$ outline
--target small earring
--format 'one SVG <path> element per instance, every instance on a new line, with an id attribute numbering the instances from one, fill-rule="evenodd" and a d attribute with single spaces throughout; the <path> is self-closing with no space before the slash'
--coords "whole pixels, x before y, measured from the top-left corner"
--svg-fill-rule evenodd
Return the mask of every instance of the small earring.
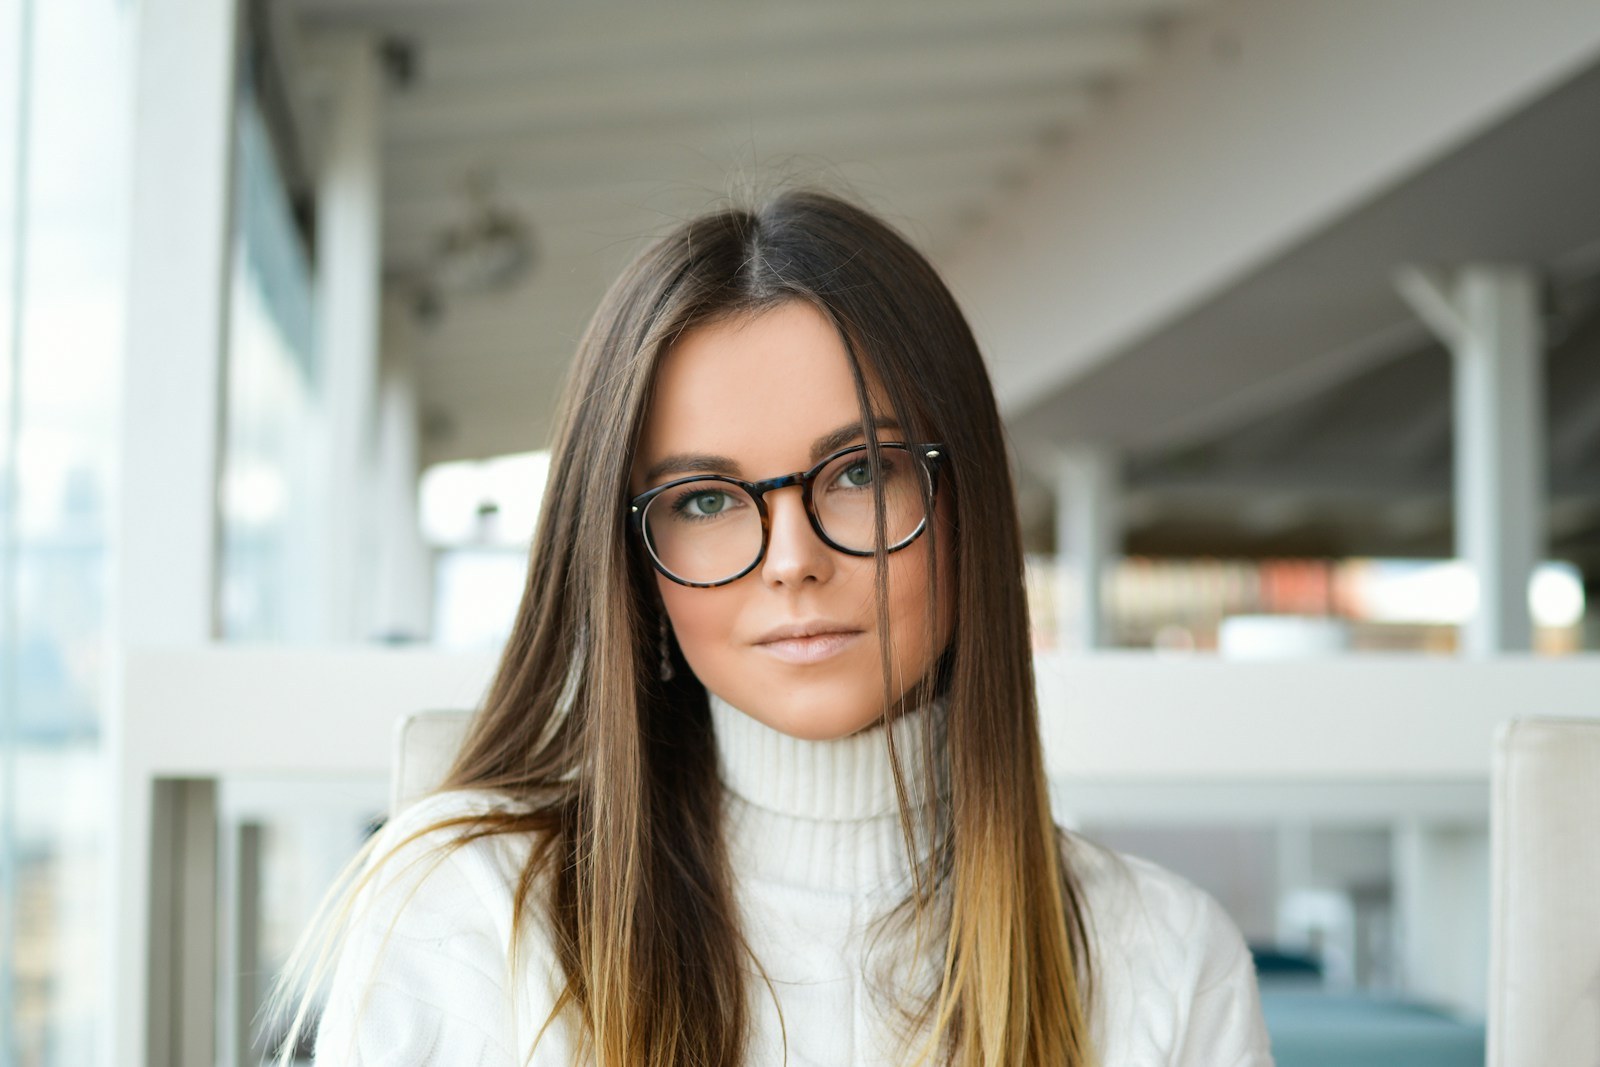
<path id="1" fill-rule="evenodd" d="M 660 656 L 659 672 L 662 681 L 669 681 L 673 679 L 675 672 L 670 658 L 667 617 L 664 611 L 658 616 L 659 626 L 659 639 L 658 644 Z"/>

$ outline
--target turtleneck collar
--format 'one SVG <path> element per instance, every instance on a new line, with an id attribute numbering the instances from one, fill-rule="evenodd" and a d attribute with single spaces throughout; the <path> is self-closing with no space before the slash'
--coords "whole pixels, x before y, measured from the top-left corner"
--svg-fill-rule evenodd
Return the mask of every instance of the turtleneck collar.
<path id="1" fill-rule="evenodd" d="M 926 736 L 923 719 L 943 711 L 939 701 L 920 707 L 887 726 L 880 725 L 837 739 L 809 740 L 788 735 L 743 712 L 708 690 L 708 700 L 721 760 L 723 779 L 728 789 L 744 801 L 770 812 L 799 818 L 830 821 L 852 821 L 897 816 L 898 806 L 886 731 L 892 731 L 902 773 L 910 779 L 923 773 Z"/>
<path id="2" fill-rule="evenodd" d="M 912 869 L 901 827 L 886 730 L 893 730 L 896 752 L 915 797 L 925 771 L 926 719 L 932 713 L 936 732 L 944 727 L 944 702 L 936 700 L 901 717 L 888 727 L 878 726 L 841 738 L 816 741 L 796 738 L 768 726 L 708 691 L 708 698 L 728 800 L 727 821 L 731 860 L 739 877 L 829 893 L 891 897 L 904 892 Z"/>

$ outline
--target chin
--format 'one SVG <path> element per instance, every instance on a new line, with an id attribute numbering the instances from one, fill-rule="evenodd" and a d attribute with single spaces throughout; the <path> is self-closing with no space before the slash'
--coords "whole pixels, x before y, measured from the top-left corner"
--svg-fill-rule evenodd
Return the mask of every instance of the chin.
<path id="1" fill-rule="evenodd" d="M 807 699 L 764 702 L 752 709 L 754 714 L 765 724 L 781 732 L 803 740 L 831 740 L 858 732 L 874 724 L 882 717 L 865 698 L 852 700 L 820 694 L 816 699 Z"/>

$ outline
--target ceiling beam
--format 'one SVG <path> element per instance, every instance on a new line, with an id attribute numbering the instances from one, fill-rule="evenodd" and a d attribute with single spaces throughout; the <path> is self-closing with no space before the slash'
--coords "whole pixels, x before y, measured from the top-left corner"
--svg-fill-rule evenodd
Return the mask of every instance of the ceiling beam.
<path id="1" fill-rule="evenodd" d="M 1240 282 L 1250 274 L 1593 64 L 1600 53 L 1600 25 L 1591 0 L 1531 0 L 1514 6 L 1492 0 L 1412 0 L 1406 3 L 1283 4 L 1277 0 L 1241 0 L 1202 8 L 1175 29 L 1157 64 L 1119 93 L 1104 120 L 1075 138 L 992 223 L 971 233 L 948 268 L 999 371 L 995 383 L 1004 411 L 1016 410 L 1077 379 Z"/>
<path id="2" fill-rule="evenodd" d="M 844 21 L 813 21 L 806 32 L 762 32 L 722 18 L 695 24 L 674 16 L 673 30 L 693 30 L 679 40 L 631 27 L 628 35 L 542 33 L 517 38 L 503 33 L 461 44 L 436 36 L 426 40 L 421 61 L 421 79 L 408 95 L 480 98 L 542 87 L 563 90 L 600 81 L 658 85 L 687 79 L 750 86 L 774 76 L 788 82 L 804 71 L 823 76 L 862 67 L 886 67 L 892 74 L 919 67 L 919 57 L 935 72 L 950 66 L 957 78 L 1006 70 L 1009 56 L 1018 69 L 1089 79 L 1111 76 L 1147 58 L 1150 33 L 1136 21 L 1093 27 L 1032 22 L 1009 23 L 980 5 L 961 24 L 943 25 L 901 18 L 876 34 Z"/>
<path id="3" fill-rule="evenodd" d="M 1199 5 L 1203 0 L 1074 0 L 1068 5 L 1055 0 L 990 0 L 981 6 L 962 0 L 876 0 L 868 5 L 855 0 L 817 0 L 803 4 L 729 4 L 715 0 L 689 0 L 671 5 L 649 5 L 601 0 L 566 5 L 530 4 L 523 0 L 294 0 L 301 17 L 314 26 L 371 28 L 464 44 L 510 36 L 615 40 L 622 17 L 630 34 L 648 35 L 664 42 L 688 41 L 725 32 L 772 37 L 813 32 L 818 25 L 842 25 L 862 35 L 920 26 L 959 27 L 971 25 L 976 11 L 992 22 L 1029 22 L 1089 29 L 1128 22 L 1158 23 Z"/>
<path id="4" fill-rule="evenodd" d="M 572 84 L 508 89 L 501 94 L 395 97 L 386 119 L 386 144 L 424 146 L 468 143 L 484 138 L 546 137 L 600 130 L 633 131 L 650 138 L 670 137 L 673 125 L 716 122 L 747 126 L 799 116 L 830 116 L 842 120 L 860 113 L 890 124 L 898 115 L 937 112 L 947 106 L 977 102 L 1003 107 L 1050 99 L 1069 115 L 1095 99 L 1102 87 L 1081 77 L 1022 66 L 1009 70 L 983 68 L 949 71 L 918 65 L 861 65 L 839 68 L 821 65 L 773 71 L 770 77 L 751 72 L 747 81 L 691 75 L 660 82 L 599 79 Z"/>
<path id="5" fill-rule="evenodd" d="M 1006 179 L 1019 183 L 1033 151 L 953 146 L 941 150 L 819 165 L 817 177 L 883 193 L 941 192 L 998 186 Z M 729 178 L 727 169 L 708 159 L 698 164 L 688 161 L 672 170 L 655 163 L 597 171 L 527 176 L 500 173 L 494 179 L 495 199 L 534 208 L 548 198 L 571 197 L 590 203 L 618 194 L 632 198 L 641 191 L 679 188 L 699 197 L 727 195 Z M 457 192 L 448 185 L 385 187 L 385 205 L 394 219 L 461 217 L 470 205 L 462 182 Z"/>
<path id="6" fill-rule="evenodd" d="M 1045 145 L 1056 144 L 1093 111 L 1094 95 L 1077 86 L 1064 93 L 1052 90 L 1029 96 L 969 97 L 927 103 L 863 100 L 852 108 L 754 115 L 642 116 L 636 123 L 553 130 L 523 130 L 516 138 L 464 141 L 453 150 L 459 154 L 494 159 L 615 159 L 668 152 L 747 155 L 762 151 L 807 151 L 813 149 L 854 154 L 903 144 L 913 146 L 964 137 L 1036 137 Z M 440 145 L 421 150 L 411 144 L 388 146 L 388 165 L 403 171 L 414 162 L 440 158 Z"/>
<path id="7" fill-rule="evenodd" d="M 795 123 L 738 127 L 736 123 L 706 123 L 693 133 L 642 137 L 584 136 L 496 141 L 444 151 L 391 151 L 385 177 L 386 189 L 409 192 L 457 185 L 469 174 L 527 183 L 573 184 L 590 180 L 596 174 L 664 177 L 688 169 L 716 168 L 723 174 L 769 171 L 774 168 L 923 160 L 945 153 L 984 154 L 995 160 L 997 170 L 1024 167 L 1038 160 L 1049 143 L 1066 131 L 1069 116 L 1058 101 L 1042 107 L 1018 110 L 995 107 L 962 108 L 962 113 L 928 113 L 906 123 L 831 121 L 821 115 Z"/>

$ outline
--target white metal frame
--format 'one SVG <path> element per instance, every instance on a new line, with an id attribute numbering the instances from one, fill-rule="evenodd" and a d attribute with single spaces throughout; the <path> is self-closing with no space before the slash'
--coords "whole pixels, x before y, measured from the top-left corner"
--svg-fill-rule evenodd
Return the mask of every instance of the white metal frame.
<path id="1" fill-rule="evenodd" d="M 218 495 L 227 304 L 237 37 L 237 2 L 191 5 L 180 0 L 145 0 L 137 15 L 129 258 L 117 526 L 112 539 L 113 641 L 119 650 L 140 643 L 203 645 L 217 635 Z M 215 1039 L 210 1005 L 216 979 L 214 944 L 215 872 L 214 787 L 205 779 L 156 782 L 115 757 L 106 810 L 113 892 L 106 895 L 111 962 L 103 971 L 112 1038 L 102 1045 L 105 1066 L 148 1062 L 191 1067 L 212 1062 Z M 114 681 L 108 694 L 104 742 L 114 755 L 146 726 L 121 698 L 124 688 Z M 113 653 L 112 678 L 121 660 Z"/>
<path id="2" fill-rule="evenodd" d="M 1477 581 L 1479 607 L 1462 631 L 1464 651 L 1475 656 L 1532 648 L 1533 622 L 1528 601 L 1528 583 L 1546 548 L 1547 473 L 1544 398 L 1544 344 L 1540 279 L 1533 267 L 1511 264 L 1474 264 L 1453 272 L 1410 265 L 1397 271 L 1396 287 L 1422 321 L 1451 349 L 1453 367 L 1455 528 L 1459 556 L 1470 564 Z"/>
<path id="3" fill-rule="evenodd" d="M 1099 653 L 1039 659 L 1038 673 L 1047 764 L 1063 805 L 1098 819 L 1120 813 L 1160 822 L 1253 809 L 1266 819 L 1289 797 L 1284 818 L 1341 821 L 1387 820 L 1416 828 L 1419 858 L 1463 826 L 1487 825 L 1487 789 L 1494 731 L 1503 719 L 1535 713 L 1548 717 L 1593 717 L 1600 702 L 1600 655 L 1548 660 L 1521 655 L 1470 661 L 1398 656 L 1354 656 L 1295 662 L 1231 663 L 1206 656 Z M 212 646 L 130 649 L 121 665 L 126 726 L 115 750 L 122 808 L 146 812 L 159 788 L 190 790 L 235 775 L 388 776 L 395 721 L 409 711 L 478 707 L 491 680 L 496 654 L 372 648 L 335 650 Z M 153 934 L 135 910 L 118 929 L 117 1064 L 141 1064 L 129 1018 L 145 1009 L 140 990 Z M 1429 901 L 1418 901 L 1413 916 L 1423 945 L 1451 933 L 1449 914 L 1430 923 Z M 191 831 L 216 811 L 203 797 L 179 821 Z M 1461 993 L 1449 980 L 1418 972 L 1414 984 L 1447 995 Z"/>

